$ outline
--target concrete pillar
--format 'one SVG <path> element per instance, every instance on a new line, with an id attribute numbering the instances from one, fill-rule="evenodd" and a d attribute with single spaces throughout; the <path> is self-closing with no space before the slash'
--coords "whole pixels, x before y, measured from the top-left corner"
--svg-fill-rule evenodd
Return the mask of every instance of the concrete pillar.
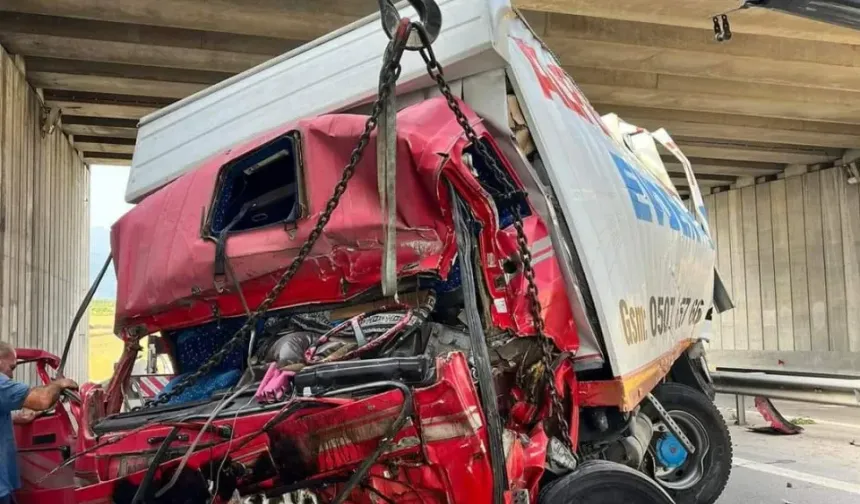
<path id="1" fill-rule="evenodd" d="M 42 101 L 26 80 L 24 59 L 10 56 L 0 47 L 0 338 L 20 348 L 40 348 L 59 355 L 62 351 L 68 329 L 78 304 L 85 294 L 88 285 L 89 189 L 89 170 L 59 127 L 46 136 L 42 134 Z M 66 368 L 67 376 L 84 381 L 87 376 L 86 319 L 71 350 L 71 358 Z M 21 365 L 18 378 L 32 382 L 36 379 L 31 365 Z"/>

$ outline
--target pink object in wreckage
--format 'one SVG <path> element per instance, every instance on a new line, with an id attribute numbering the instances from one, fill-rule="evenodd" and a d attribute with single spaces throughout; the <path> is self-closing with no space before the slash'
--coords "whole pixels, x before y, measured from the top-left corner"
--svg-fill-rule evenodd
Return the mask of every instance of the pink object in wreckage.
<path id="1" fill-rule="evenodd" d="M 295 372 L 286 370 L 279 369 L 277 363 L 273 361 L 270 365 L 262 381 L 255 394 L 255 399 L 259 402 L 267 403 L 280 401 L 290 393 L 291 387 L 291 379 L 295 376 Z"/>

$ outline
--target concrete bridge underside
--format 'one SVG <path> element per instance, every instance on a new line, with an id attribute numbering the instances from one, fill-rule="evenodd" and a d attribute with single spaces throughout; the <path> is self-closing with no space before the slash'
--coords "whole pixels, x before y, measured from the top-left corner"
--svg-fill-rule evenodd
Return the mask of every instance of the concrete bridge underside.
<path id="1" fill-rule="evenodd" d="M 666 126 L 693 160 L 704 186 L 729 186 L 741 177 L 775 177 L 788 165 L 827 165 L 842 158 L 846 149 L 860 148 L 860 51 L 860 33 L 767 10 L 750 9 L 729 15 L 734 37 L 727 43 L 714 42 L 711 16 L 738 6 L 738 0 L 694 0 L 683 2 L 636 0 L 520 0 L 516 2 L 601 112 L 613 111 L 642 127 Z M 87 161 L 128 164 L 134 146 L 135 124 L 141 116 L 362 17 L 377 8 L 375 0 L 256 1 L 154 0 L 0 0 L 0 44 L 13 54 L 23 56 L 30 83 L 42 92 L 47 106 L 63 110 L 63 130 L 74 137 L 74 143 Z"/>

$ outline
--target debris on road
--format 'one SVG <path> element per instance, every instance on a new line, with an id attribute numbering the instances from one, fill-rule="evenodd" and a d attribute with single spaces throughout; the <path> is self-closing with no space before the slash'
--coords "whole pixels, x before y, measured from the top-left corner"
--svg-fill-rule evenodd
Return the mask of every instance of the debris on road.
<path id="1" fill-rule="evenodd" d="M 748 429 L 753 432 L 788 435 L 795 435 L 801 433 L 804 429 L 797 422 L 790 421 L 783 416 L 779 412 L 769 399 L 758 395 L 755 399 L 755 404 L 756 408 L 762 416 L 770 425 L 766 427 L 757 427 Z M 808 424 L 815 422 L 808 418 L 808 423 L 804 422 Z"/>

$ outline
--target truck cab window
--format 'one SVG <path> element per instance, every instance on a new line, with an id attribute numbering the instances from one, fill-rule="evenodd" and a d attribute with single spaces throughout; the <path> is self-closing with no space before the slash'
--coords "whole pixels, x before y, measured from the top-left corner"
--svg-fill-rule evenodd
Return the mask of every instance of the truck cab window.
<path id="1" fill-rule="evenodd" d="M 274 224 L 294 222 L 301 216 L 300 192 L 301 170 L 300 144 L 298 134 L 291 132 L 272 141 L 239 158 L 223 168 L 216 191 L 210 222 L 210 232 L 216 236 L 232 232 L 251 230 Z"/>

